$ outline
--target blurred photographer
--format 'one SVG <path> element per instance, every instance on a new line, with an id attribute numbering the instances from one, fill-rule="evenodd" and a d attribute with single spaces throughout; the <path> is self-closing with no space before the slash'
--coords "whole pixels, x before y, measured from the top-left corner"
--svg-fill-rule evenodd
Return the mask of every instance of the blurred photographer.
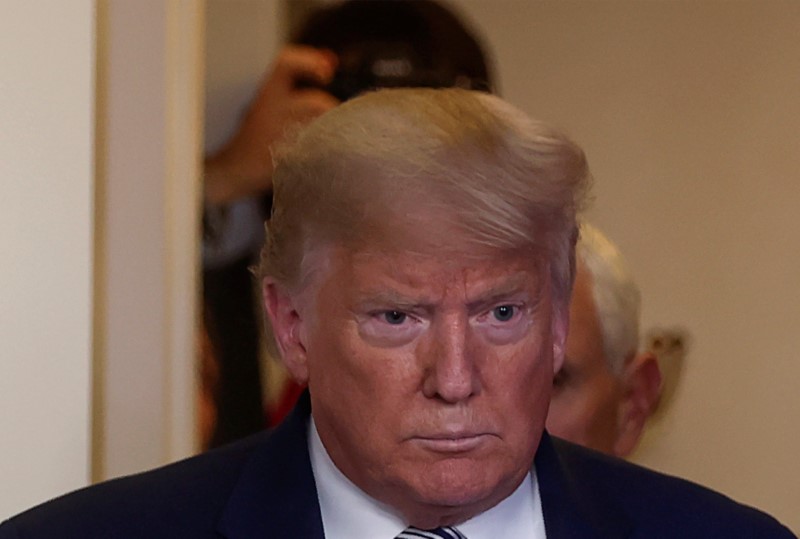
<path id="1" fill-rule="evenodd" d="M 454 14 L 442 6 L 429 0 L 400 1 L 396 0 L 353 0 L 317 10 L 291 39 L 292 43 L 281 51 L 230 141 L 205 161 L 205 199 L 208 204 L 217 205 L 269 191 L 272 164 L 269 149 L 293 123 L 310 120 L 343 101 L 370 89 L 386 87 L 459 87 L 492 91 L 487 59 L 481 45 Z"/>

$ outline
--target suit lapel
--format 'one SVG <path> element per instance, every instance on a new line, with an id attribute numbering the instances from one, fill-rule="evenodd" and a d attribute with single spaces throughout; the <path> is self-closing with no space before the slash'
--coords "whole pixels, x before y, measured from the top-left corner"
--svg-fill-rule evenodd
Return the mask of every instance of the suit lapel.
<path id="1" fill-rule="evenodd" d="M 632 522 L 625 512 L 608 497 L 607 493 L 595 492 L 587 485 L 582 485 L 574 467 L 562 452 L 557 444 L 562 442 L 552 439 L 545 431 L 536 454 L 535 466 L 542 503 L 547 539 L 588 539 L 592 538 L 613 539 L 623 539 L 629 537 L 632 531 Z"/>
<path id="2" fill-rule="evenodd" d="M 288 418 L 273 431 L 263 435 L 265 439 L 243 467 L 239 480 L 233 490 L 217 529 L 223 536 L 229 539 L 288 537 L 299 539 L 322 539 L 324 535 L 316 488 L 310 463 L 307 442 L 307 423 L 310 413 L 310 401 L 306 393 Z"/>

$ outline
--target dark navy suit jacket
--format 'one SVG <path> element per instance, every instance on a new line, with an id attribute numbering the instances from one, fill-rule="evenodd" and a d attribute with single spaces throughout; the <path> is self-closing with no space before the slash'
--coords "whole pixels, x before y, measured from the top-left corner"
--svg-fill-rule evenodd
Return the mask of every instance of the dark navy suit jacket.
<path id="1" fill-rule="evenodd" d="M 38 539 L 42 538 L 95 539 L 260 538 L 323 539 L 324 535 L 306 437 L 310 407 L 307 396 L 281 426 L 274 430 L 160 469 L 96 485 L 45 503 L 0 525 L 0 539 Z M 536 453 L 535 463 L 548 539 L 579 538 L 699 539 L 736 538 L 793 538 L 793 534 L 770 517 L 697 485 L 660 474 L 568 444 L 545 434 Z"/>

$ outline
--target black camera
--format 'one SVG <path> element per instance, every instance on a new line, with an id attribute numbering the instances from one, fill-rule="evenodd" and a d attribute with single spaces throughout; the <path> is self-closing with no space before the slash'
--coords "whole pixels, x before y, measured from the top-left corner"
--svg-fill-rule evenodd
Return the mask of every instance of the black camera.
<path id="1" fill-rule="evenodd" d="M 373 43 L 361 43 L 350 47 L 339 55 L 339 66 L 331 82 L 322 88 L 341 101 L 345 101 L 366 91 L 382 88 L 405 87 L 426 87 L 430 88 L 459 87 L 485 91 L 489 90 L 487 82 L 473 79 L 446 69 L 434 69 L 426 67 L 424 59 L 418 57 L 414 49 L 406 42 L 397 42 L 377 41 Z M 299 87 L 318 86 L 306 81 L 300 81 Z"/>
<path id="2" fill-rule="evenodd" d="M 338 67 L 333 79 L 324 89 L 341 101 L 345 101 L 368 90 L 390 87 L 458 87 L 491 92 L 490 75 L 485 54 L 479 41 L 461 22 L 456 15 L 443 6 L 432 0 L 401 1 L 397 0 L 351 0 L 321 8 L 313 13 L 295 33 L 292 42 L 333 51 L 338 57 Z M 302 87 L 319 86 L 301 80 L 298 85 Z"/>

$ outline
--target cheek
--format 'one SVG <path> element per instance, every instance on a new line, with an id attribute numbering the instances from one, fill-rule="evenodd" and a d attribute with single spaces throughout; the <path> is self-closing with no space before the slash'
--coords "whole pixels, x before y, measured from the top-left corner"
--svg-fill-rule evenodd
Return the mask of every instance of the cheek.
<path id="1" fill-rule="evenodd" d="M 552 396 L 552 387 L 553 375 L 552 370 L 548 362 L 540 361 L 527 370 L 526 376 L 520 376 L 514 377 L 519 381 L 520 385 L 519 390 L 526 400 L 540 403 L 545 402 L 544 411 Z"/>
<path id="2" fill-rule="evenodd" d="M 361 420 L 367 418 L 379 420 L 376 416 L 385 415 L 385 410 L 403 410 L 397 401 L 413 387 L 414 365 L 413 352 L 405 349 L 389 349 L 371 346 L 361 338 L 355 324 L 344 324 L 336 327 L 322 329 L 316 339 L 309 343 L 309 386 L 311 391 L 319 396 L 325 395 L 325 401 L 341 409 L 346 409 Z M 374 424 L 386 424 L 385 416 L 382 421 Z"/>
<path id="3" fill-rule="evenodd" d="M 349 454 L 367 456 L 361 454 L 361 447 L 367 447 L 380 454 L 383 447 L 392 444 L 391 433 L 398 430 L 399 422 L 402 418 L 403 405 L 398 392 L 397 376 L 391 372 L 391 361 L 354 340 L 337 339 L 326 348 L 314 350 L 314 361 L 310 370 L 309 386 L 315 420 L 326 423 L 340 447 L 346 447 Z"/>
<path id="4" fill-rule="evenodd" d="M 498 361 L 497 378 L 500 382 L 493 388 L 501 397 L 503 407 L 507 410 L 516 410 L 515 414 L 509 418 L 525 424 L 515 426 L 525 432 L 535 432 L 543 427 L 551 396 L 553 375 L 550 359 L 543 356 L 537 356 L 535 352 L 525 351 L 518 359 L 508 362 L 502 360 Z"/>

